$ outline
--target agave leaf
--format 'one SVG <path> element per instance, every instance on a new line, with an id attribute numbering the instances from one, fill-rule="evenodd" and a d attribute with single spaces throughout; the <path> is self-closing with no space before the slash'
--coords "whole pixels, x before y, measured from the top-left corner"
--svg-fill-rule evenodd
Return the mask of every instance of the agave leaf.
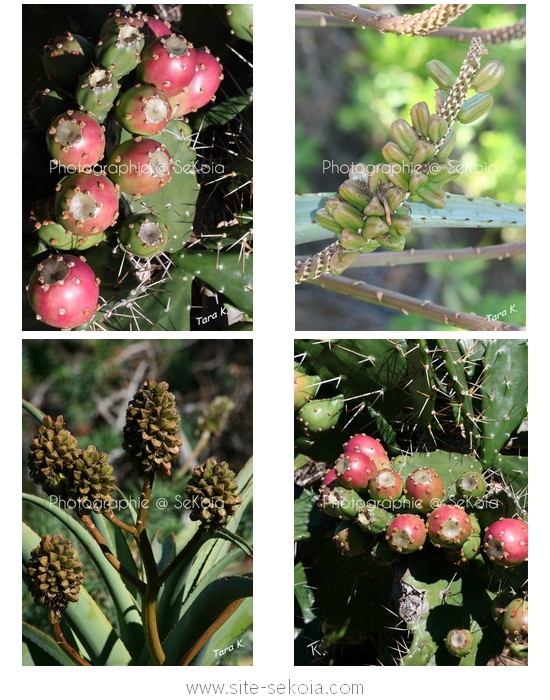
<path id="1" fill-rule="evenodd" d="M 80 590 L 78 602 L 69 604 L 64 614 L 64 619 L 78 637 L 87 653 L 93 665 L 117 665 L 126 666 L 131 663 L 131 657 L 128 650 L 105 615 L 83 585 Z M 25 567 L 31 552 L 40 542 L 40 537 L 29 527 L 23 522 L 22 551 L 23 566 Z"/>
<path id="2" fill-rule="evenodd" d="M 61 649 L 55 640 L 51 637 L 35 627 L 23 621 L 22 638 L 23 636 L 23 666 L 76 666 L 75 662 L 70 659 Z"/>

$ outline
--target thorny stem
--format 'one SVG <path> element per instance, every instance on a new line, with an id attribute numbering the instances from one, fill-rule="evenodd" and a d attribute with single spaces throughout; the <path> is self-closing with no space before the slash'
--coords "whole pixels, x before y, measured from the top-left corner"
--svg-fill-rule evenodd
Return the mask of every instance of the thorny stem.
<path id="1" fill-rule="evenodd" d="M 403 18 L 385 14 L 353 5 L 339 4 L 310 5 L 318 11 L 304 10 L 297 10 L 295 16 L 296 26 L 315 27 L 333 26 L 348 27 L 355 25 L 364 28 L 370 28 L 384 33 L 405 34 L 411 34 L 409 24 L 414 24 L 421 18 L 424 13 Z M 425 29 L 415 33 L 431 37 L 453 39 L 459 41 L 469 41 L 477 35 L 484 43 L 495 44 L 507 42 L 525 37 L 526 22 L 524 18 L 511 25 L 487 30 L 475 28 L 452 27 L 440 25 L 429 31 Z M 465 8 L 460 13 L 454 14 L 453 19 L 459 16 L 468 6 L 462 5 L 457 7 Z"/>
<path id="2" fill-rule="evenodd" d="M 220 615 L 195 642 L 179 663 L 178 665 L 183 666 L 188 666 L 204 645 L 212 636 L 231 616 L 239 606 L 246 600 L 242 598 L 228 604 L 224 610 Z"/>
<path id="3" fill-rule="evenodd" d="M 161 666 L 166 664 L 166 656 L 162 646 L 158 629 L 156 613 L 157 609 L 157 598 L 160 587 L 158 579 L 158 572 L 151 545 L 146 528 L 148 512 L 150 504 L 154 476 L 152 473 L 145 476 L 141 494 L 139 508 L 136 523 L 136 540 L 141 556 L 147 579 L 147 583 L 143 597 L 142 616 L 147 647 L 155 664 Z"/>
<path id="4" fill-rule="evenodd" d="M 117 572 L 129 583 L 133 584 L 142 595 L 145 591 L 145 586 L 143 582 L 126 569 L 115 555 L 111 551 L 98 529 L 89 516 L 75 510 L 80 520 L 97 543 L 105 557 Z"/>
<path id="5" fill-rule="evenodd" d="M 60 648 L 79 666 L 91 666 L 92 664 L 82 657 L 69 643 L 65 638 L 62 632 L 60 624 L 60 618 L 51 613 L 50 618 L 50 622 L 55 639 Z"/>
<path id="6" fill-rule="evenodd" d="M 361 281 L 343 277 L 325 276 L 315 280 L 307 280 L 308 283 L 361 300 L 377 304 L 398 310 L 407 315 L 411 313 L 433 321 L 468 330 L 485 331 L 489 330 L 500 331 L 514 331 L 523 330 L 522 327 L 491 320 L 474 314 L 458 312 L 449 308 L 434 304 L 428 300 L 422 300 L 367 284 Z"/>
<path id="7" fill-rule="evenodd" d="M 137 532 L 135 526 L 130 525 L 117 518 L 111 510 L 102 511 L 103 516 L 116 526 L 135 537 L 137 537 Z"/>

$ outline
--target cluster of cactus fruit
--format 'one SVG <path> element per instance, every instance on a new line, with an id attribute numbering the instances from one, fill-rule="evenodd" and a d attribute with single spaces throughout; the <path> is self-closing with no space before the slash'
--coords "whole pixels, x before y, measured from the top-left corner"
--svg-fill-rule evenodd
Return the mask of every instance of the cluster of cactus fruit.
<path id="1" fill-rule="evenodd" d="M 206 47 L 196 48 L 184 37 L 173 32 L 168 23 L 144 14 L 117 10 L 106 19 L 96 45 L 84 37 L 68 32 L 52 40 L 44 49 L 43 66 L 52 87 L 38 92 L 29 104 L 29 113 L 36 127 L 46 131 L 46 142 L 53 168 L 60 170 L 54 198 L 38 202 L 31 214 L 39 248 L 53 251 L 37 265 L 27 285 L 28 299 L 37 319 L 50 326 L 66 330 L 88 324 L 98 308 L 101 282 L 81 253 L 108 240 L 125 251 L 137 275 L 150 264 L 150 258 L 181 248 L 193 229 L 178 230 L 177 220 L 166 211 L 183 206 L 176 201 L 164 202 L 155 195 L 170 183 L 179 158 L 173 147 L 190 149 L 191 130 L 185 116 L 212 102 L 223 78 L 222 66 Z M 177 212 L 181 229 L 182 212 Z"/>
<path id="2" fill-rule="evenodd" d="M 170 476 L 172 468 L 177 462 L 182 442 L 179 417 L 174 396 L 166 383 L 147 380 L 136 393 L 127 408 L 123 444 L 126 457 L 143 480 L 143 488 L 134 525 L 118 519 L 115 514 L 118 487 L 113 468 L 107 461 L 107 454 L 90 445 L 83 450 L 66 426 L 63 417 L 42 416 L 41 424 L 30 446 L 27 462 L 30 478 L 49 496 L 55 496 L 60 520 L 74 532 L 80 532 L 62 512 L 72 510 L 100 548 L 100 552 L 129 585 L 135 586 L 141 594 L 144 639 L 140 649 L 146 645 L 154 663 L 163 664 L 167 660 L 156 628 L 163 622 L 156 615 L 156 601 L 160 590 L 169 573 L 176 573 L 188 563 L 187 557 L 195 555 L 202 542 L 217 536 L 236 514 L 242 502 L 235 474 L 226 463 L 210 458 L 195 468 L 186 487 L 186 502 L 192 520 L 199 521 L 189 549 L 183 549 L 166 570 L 160 571 L 153 557 L 151 545 L 145 530 L 154 478 Z M 83 566 L 76 548 L 59 533 L 44 535 L 31 551 L 25 567 L 27 586 L 35 601 L 46 608 L 56 641 L 76 665 L 91 665 L 65 638 L 59 625 L 69 605 L 77 603 L 84 579 Z M 147 579 L 146 585 L 115 556 L 110 540 L 103 537 L 104 529 L 97 517 L 107 519 L 122 531 L 133 535 Z"/>
<path id="3" fill-rule="evenodd" d="M 522 341 L 335 341 L 326 342 L 298 341 L 294 374 L 296 422 L 297 482 L 304 486 L 321 483 L 317 489 L 303 491 L 297 502 L 297 525 L 305 572 L 310 565 L 313 573 L 307 582 L 321 612 L 321 636 L 328 651 L 335 644 L 388 644 L 388 629 L 395 629 L 395 644 L 401 665 L 447 665 L 456 657 L 462 665 L 487 664 L 487 648 L 497 657 L 507 642 L 516 654 L 523 655 L 527 652 L 527 606 L 525 586 L 528 550 L 526 494 L 526 458 L 514 450 L 526 417 L 526 344 Z M 329 571 L 322 571 L 321 559 L 329 569 L 338 565 L 342 573 L 343 596 L 353 601 L 348 613 L 336 612 L 338 600 L 328 601 Z M 400 623 L 375 630 L 366 621 L 384 615 L 373 611 L 376 601 L 395 612 Z M 341 446 L 349 425 L 370 424 L 376 437 L 358 431 Z M 329 537 L 343 565 L 336 564 L 325 543 Z M 338 383 L 338 395 L 330 396 L 332 383 Z"/>
<path id="4" fill-rule="evenodd" d="M 459 175 L 458 163 L 450 158 L 456 141 L 454 123 L 471 124 L 487 114 L 494 102 L 490 92 L 498 85 L 504 74 L 504 66 L 497 60 L 489 61 L 480 69 L 481 54 L 487 53 L 478 37 L 474 39 L 457 77 L 443 61 L 431 60 L 426 65 L 427 72 L 436 84 L 435 110 L 432 114 L 426 102 L 415 103 L 410 110 L 410 122 L 405 119 L 396 119 L 391 126 L 392 139 L 383 146 L 382 153 L 385 163 L 372 166 L 357 164 L 353 167 L 351 177 L 340 186 L 336 197 L 329 198 L 315 216 L 316 223 L 338 236 L 338 247 L 332 251 L 328 270 L 335 275 L 343 272 L 357 256 L 374 251 L 382 246 L 393 251 L 402 251 L 412 226 L 412 220 L 407 202 L 423 203 L 435 208 L 444 208 L 447 200 L 446 185 Z M 467 97 L 470 90 L 476 91 L 473 96 Z"/>

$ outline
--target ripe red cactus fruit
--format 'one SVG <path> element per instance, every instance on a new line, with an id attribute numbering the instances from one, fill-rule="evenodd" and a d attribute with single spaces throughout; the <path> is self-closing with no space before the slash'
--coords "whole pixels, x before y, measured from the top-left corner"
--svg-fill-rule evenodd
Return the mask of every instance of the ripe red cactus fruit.
<path id="1" fill-rule="evenodd" d="M 140 64 L 137 69 L 137 77 L 140 82 L 150 84 L 162 89 L 169 96 L 178 95 L 194 78 L 197 61 L 196 53 L 191 44 L 182 35 L 172 34 L 168 36 L 162 36 L 157 38 L 142 51 Z"/>
<path id="2" fill-rule="evenodd" d="M 528 601 L 521 598 L 516 598 L 507 605 L 503 613 L 501 621 L 505 633 L 511 641 L 524 645 L 528 643 Z"/>
<path id="3" fill-rule="evenodd" d="M 99 282 L 90 266 L 85 262 L 85 258 L 68 255 L 51 255 L 45 260 L 38 264 L 30 277 L 27 291 L 29 302 L 38 319 L 48 325 L 65 330 L 69 330 L 90 321 L 96 310 L 99 296 Z"/>
<path id="4" fill-rule="evenodd" d="M 403 480 L 400 474 L 392 469 L 382 469 L 372 476 L 368 485 L 368 491 L 372 498 L 377 501 L 382 501 L 386 500 L 391 502 L 397 499 L 401 496 L 403 489 Z"/>
<path id="5" fill-rule="evenodd" d="M 322 482 L 322 486 L 328 486 L 337 480 L 338 477 L 334 468 L 332 468 L 326 472 Z"/>
<path id="6" fill-rule="evenodd" d="M 141 135 L 152 135 L 161 133 L 171 118 L 171 105 L 164 91 L 155 87 L 138 85 L 126 90 L 116 102 L 116 117 L 119 124 L 131 133 Z"/>
<path id="7" fill-rule="evenodd" d="M 462 658 L 466 656 L 471 652 L 473 645 L 473 635 L 468 629 L 451 629 L 445 639 L 445 644 L 448 652 L 451 655 L 458 658 Z"/>
<path id="8" fill-rule="evenodd" d="M 377 440 L 364 434 L 355 434 L 344 446 L 345 452 L 360 452 L 370 458 L 378 470 L 391 467 L 391 462 L 386 452 L 381 443 Z"/>
<path id="9" fill-rule="evenodd" d="M 207 48 L 196 49 L 197 62 L 195 75 L 189 84 L 178 94 L 170 98 L 170 103 L 172 107 L 172 118 L 179 118 L 202 107 L 215 99 L 215 95 L 223 78 L 223 70 L 218 58 L 213 56 Z"/>
<path id="10" fill-rule="evenodd" d="M 403 514 L 395 517 L 389 525 L 386 532 L 386 539 L 390 547 L 395 551 L 402 554 L 413 553 L 423 548 L 426 538 L 426 526 L 424 522 L 418 515 L 412 514 Z"/>
<path id="11" fill-rule="evenodd" d="M 436 547 L 442 547 L 452 549 L 458 549 L 467 541 L 470 536 L 472 528 L 471 520 L 465 510 L 459 506 L 453 505 L 441 505 L 430 513 L 428 517 L 427 524 L 429 538 Z"/>
<path id="12" fill-rule="evenodd" d="M 151 36 L 152 38 L 157 37 L 168 36 L 172 34 L 171 26 L 169 22 L 161 20 L 157 15 L 149 16 L 145 15 L 143 18 L 145 21 L 145 28 Z"/>
<path id="13" fill-rule="evenodd" d="M 81 169 L 95 165 L 102 159 L 105 147 L 105 141 L 104 128 L 92 117 L 80 111 L 68 110 L 53 120 L 48 130 L 46 138 L 49 151 L 53 159 L 58 163 L 66 167 L 70 166 Z"/>
<path id="14" fill-rule="evenodd" d="M 92 173 L 78 172 L 65 177 L 56 187 L 55 210 L 58 221 L 68 230 L 80 237 L 92 236 L 102 232 L 115 223 L 118 216 L 119 195 L 111 181 L 105 176 Z"/>
<path id="15" fill-rule="evenodd" d="M 523 520 L 512 518 L 502 518 L 488 527 L 484 534 L 483 543 L 483 549 L 490 560 L 499 565 L 506 567 L 515 567 L 528 559 L 528 524 Z"/>
<path id="16" fill-rule="evenodd" d="M 136 137 L 119 145 L 110 155 L 107 166 L 107 173 L 109 177 L 123 192 L 138 196 L 150 194 L 158 191 L 170 181 L 172 172 L 172 158 L 164 145 L 155 140 L 140 137 Z"/>
<path id="17" fill-rule="evenodd" d="M 361 453 L 354 453 L 346 452 L 337 460 L 334 467 L 338 480 L 343 487 L 360 491 L 366 491 L 371 478 L 376 472 L 376 468 L 374 464 L 368 457 Z"/>
<path id="18" fill-rule="evenodd" d="M 411 499 L 413 508 L 424 513 L 428 513 L 441 504 L 441 501 L 446 492 L 441 478 L 437 472 L 429 468 L 420 468 L 410 473 L 405 482 L 404 493 Z"/>

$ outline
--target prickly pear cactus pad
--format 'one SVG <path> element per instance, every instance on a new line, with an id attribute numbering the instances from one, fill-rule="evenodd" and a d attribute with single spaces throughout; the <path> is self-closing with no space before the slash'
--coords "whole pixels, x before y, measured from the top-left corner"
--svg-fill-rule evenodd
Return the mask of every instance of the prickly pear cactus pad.
<path id="1" fill-rule="evenodd" d="M 158 7 L 163 16 L 151 14 L 151 6 L 54 6 L 27 5 L 23 8 L 26 26 L 32 26 L 33 49 L 24 56 L 24 146 L 23 329 L 98 330 L 250 330 L 253 311 L 252 258 L 252 6 L 195 5 Z M 68 251 L 91 280 L 77 288 L 82 278 L 45 275 L 43 265 Z M 198 256 L 204 256 L 204 264 L 194 264 Z"/>
<path id="2" fill-rule="evenodd" d="M 295 450 L 296 630 L 295 663 L 299 665 L 512 665 L 527 663 L 527 561 L 528 555 L 527 446 L 527 342 L 523 340 L 406 340 L 295 340 L 294 373 Z"/>
<path id="3" fill-rule="evenodd" d="M 517 23 L 484 32 L 504 17 L 488 5 L 438 5 L 410 16 L 410 5 L 397 5 L 392 11 L 365 6 L 352 13 L 348 5 L 308 5 L 296 12 L 296 123 L 295 274 L 298 330 L 315 330 L 321 327 L 346 330 L 385 330 L 384 320 L 404 330 L 418 329 L 420 319 L 435 331 L 447 324 L 470 330 L 516 330 L 524 325 L 525 285 L 522 262 L 507 259 L 525 255 L 525 191 L 522 185 L 525 174 L 525 98 L 524 65 L 525 53 L 523 8 L 518 9 Z M 481 286 L 458 269 L 487 272 Z M 514 144 L 514 156 L 495 147 L 496 142 Z M 494 290 L 495 311 L 487 307 L 486 288 Z M 502 267 L 513 267 L 502 286 Z M 515 302 L 515 318 L 508 312 L 510 301 Z M 379 307 L 361 308 L 360 301 Z M 513 107 L 505 95 L 513 93 Z M 403 319 L 396 312 L 417 318 Z M 457 21 L 454 11 L 465 16 Z"/>

